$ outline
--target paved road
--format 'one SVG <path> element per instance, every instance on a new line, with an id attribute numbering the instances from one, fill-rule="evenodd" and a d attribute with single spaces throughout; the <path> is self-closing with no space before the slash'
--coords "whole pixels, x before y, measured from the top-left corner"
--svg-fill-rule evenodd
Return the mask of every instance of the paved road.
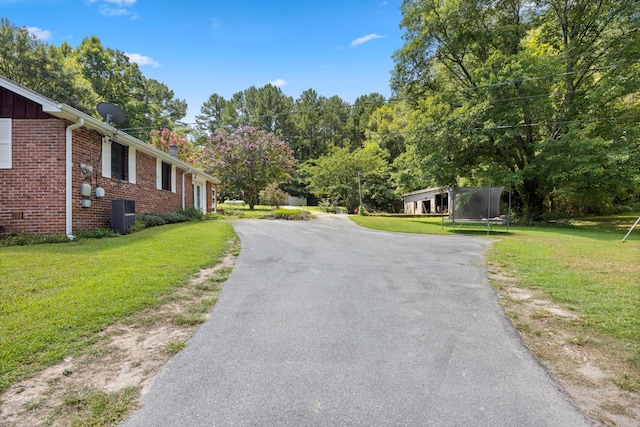
<path id="1" fill-rule="evenodd" d="M 486 278 L 482 255 L 490 243 L 486 239 L 458 236 L 429 236 L 397 234 L 361 229 L 343 216 L 326 216 L 310 222 L 263 221 L 244 220 L 233 223 L 242 241 L 242 252 L 210 318 L 156 379 L 142 400 L 142 408 L 123 426 L 400 426 L 584 426 L 591 424 L 553 382 L 525 348 L 504 315 Z"/>

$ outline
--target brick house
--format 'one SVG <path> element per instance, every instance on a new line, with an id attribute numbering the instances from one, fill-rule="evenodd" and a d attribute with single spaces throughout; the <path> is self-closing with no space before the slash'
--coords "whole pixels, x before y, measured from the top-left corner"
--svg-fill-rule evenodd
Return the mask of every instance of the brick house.
<path id="1" fill-rule="evenodd" d="M 0 234 L 25 232 L 29 234 L 65 234 L 72 237 L 73 232 L 112 227 L 112 200 L 132 200 L 136 215 L 178 211 L 182 208 L 196 207 L 206 213 L 215 210 L 218 180 L 171 155 L 155 148 L 97 119 L 66 105 L 54 101 L 0 76 Z"/>

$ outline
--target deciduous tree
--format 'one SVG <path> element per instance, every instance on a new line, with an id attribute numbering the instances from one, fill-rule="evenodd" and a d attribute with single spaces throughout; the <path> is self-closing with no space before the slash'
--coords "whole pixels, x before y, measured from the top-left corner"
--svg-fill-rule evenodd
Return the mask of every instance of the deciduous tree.
<path id="1" fill-rule="evenodd" d="M 363 202 L 369 209 L 380 210 L 389 210 L 393 197 L 393 191 L 389 185 L 389 176 L 390 170 L 386 153 L 376 143 L 370 143 L 352 152 L 348 147 L 334 147 L 328 154 L 308 162 L 303 169 L 308 178 L 308 184 L 310 189 L 316 196 L 329 198 L 345 204 L 348 210 L 353 211 L 359 204 L 360 190 L 362 194 Z M 358 176 L 360 180 L 360 189 L 358 185 Z"/>
<path id="2" fill-rule="evenodd" d="M 200 164 L 206 171 L 220 178 L 224 187 L 242 191 L 244 199 L 249 205 L 252 210 L 257 202 L 259 192 L 271 183 L 286 180 L 292 170 L 295 159 L 291 150 L 286 143 L 274 134 L 248 126 L 242 126 L 234 130 L 221 129 L 218 133 L 211 138 L 208 145 L 204 147 L 200 159 Z"/>
<path id="3" fill-rule="evenodd" d="M 175 146 L 178 151 L 178 158 L 185 162 L 195 165 L 199 158 L 200 154 L 189 141 L 185 134 L 184 136 L 178 132 L 165 128 L 161 131 L 155 129 L 150 131 L 150 144 L 163 151 L 169 153 L 171 149 L 170 146 Z"/>
<path id="4" fill-rule="evenodd" d="M 57 101 L 65 103 L 89 114 L 95 113 L 98 96 L 89 83 L 82 75 L 82 69 L 72 56 L 72 49 L 66 42 L 57 48 L 42 41 L 31 35 L 25 27 L 17 27 L 4 18 L 0 20 L 0 75 L 1 75 Z"/>
<path id="5" fill-rule="evenodd" d="M 440 185 L 454 184 L 462 179 L 476 183 L 514 184 L 525 219 L 540 219 L 545 203 L 559 193 L 571 204 L 578 205 L 592 195 L 589 186 L 574 185 L 586 169 L 597 182 L 617 183 L 614 189 L 610 186 L 597 197 L 606 205 L 636 185 L 630 178 L 635 142 L 621 136 L 620 128 L 635 134 L 637 125 L 628 119 L 628 96 L 640 90 L 637 60 L 640 48 L 637 1 L 629 0 L 539 0 L 535 2 L 520 0 L 475 0 L 407 1 L 402 6 L 405 45 L 395 53 L 394 90 L 410 100 L 415 112 L 412 116 L 410 138 L 420 156 L 429 158 L 428 171 Z M 612 148 L 617 154 L 606 161 L 607 167 L 597 167 L 595 151 L 605 152 Z M 552 160 L 559 169 L 557 174 L 550 174 L 546 163 Z"/>

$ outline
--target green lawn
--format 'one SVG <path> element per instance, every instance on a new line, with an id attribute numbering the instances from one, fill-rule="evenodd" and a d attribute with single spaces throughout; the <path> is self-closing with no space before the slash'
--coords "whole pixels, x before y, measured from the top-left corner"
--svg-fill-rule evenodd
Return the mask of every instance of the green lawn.
<path id="1" fill-rule="evenodd" d="M 351 220 L 360 225 L 369 228 L 397 232 L 425 234 L 440 234 L 449 232 L 449 228 L 443 228 L 440 217 L 426 217 L 422 218 L 416 217 L 409 217 L 405 218 L 401 217 L 373 216 L 362 216 L 354 215 L 350 216 Z"/>
<path id="2" fill-rule="evenodd" d="M 497 239 L 487 255 L 487 262 L 500 266 L 507 274 L 517 278 L 519 286 L 541 289 L 555 301 L 578 314 L 585 327 L 611 336 L 630 354 L 636 365 L 640 368 L 640 230 L 635 229 L 624 244 L 620 242 L 639 215 L 637 213 L 599 218 L 585 218 L 556 225 L 523 227 L 511 226 L 508 233 L 505 226 L 496 226 L 488 237 Z M 445 225 L 444 230 L 439 218 L 396 218 L 369 216 L 365 217 L 351 216 L 352 220 L 360 225 L 371 228 L 406 233 L 451 234 L 451 225 Z M 486 226 L 466 226 L 455 230 L 455 234 L 462 233 L 486 236 Z"/>
<path id="3" fill-rule="evenodd" d="M 189 276 L 204 267 L 214 265 L 226 252 L 236 237 L 231 224 L 221 221 L 204 221 L 170 225 L 147 229 L 130 235 L 104 239 L 86 239 L 68 243 L 5 247 L 0 248 L 0 392 L 11 384 L 66 356 L 79 353 L 95 339 L 95 334 L 108 325 L 146 308 L 160 304 L 169 292 L 186 283 Z"/>
<path id="4" fill-rule="evenodd" d="M 223 203 L 218 206 L 219 209 L 223 209 L 225 217 L 232 217 L 256 219 L 261 219 L 268 214 L 274 210 L 272 207 L 259 205 L 254 206 L 252 211 L 247 204 L 239 204 Z"/>
<path id="5" fill-rule="evenodd" d="M 151 228 L 131 235 L 105 239 L 86 239 L 70 243 L 4 247 L 0 248 L 0 392 L 17 381 L 64 357 L 82 352 L 106 326 L 146 308 L 160 304 L 171 291 L 184 284 L 190 275 L 202 268 L 215 264 L 228 249 L 235 236 L 231 224 L 223 221 L 204 221 Z M 488 262 L 497 265 L 519 280 L 519 285 L 542 289 L 553 299 L 580 315 L 585 327 L 608 334 L 619 342 L 640 365 L 640 230 L 635 230 L 624 244 L 619 242 L 636 218 L 638 214 L 598 218 L 585 218 L 565 224 L 541 227 L 496 227 L 489 237 L 497 240 L 487 255 Z M 451 226 L 442 227 L 440 218 L 403 218 L 350 216 L 355 223 L 372 228 L 411 233 L 451 234 Z M 454 233 L 469 233 L 486 237 L 486 226 L 456 229 Z M 269 209 L 259 208 L 262 214 Z"/>
<path id="6" fill-rule="evenodd" d="M 276 208 L 268 206 L 258 205 L 254 206 L 254 209 L 250 209 L 248 205 L 232 204 L 226 203 L 219 206 L 224 212 L 224 217 L 228 219 L 294 219 L 296 220 L 309 219 L 312 215 L 306 207 L 298 209 Z"/>

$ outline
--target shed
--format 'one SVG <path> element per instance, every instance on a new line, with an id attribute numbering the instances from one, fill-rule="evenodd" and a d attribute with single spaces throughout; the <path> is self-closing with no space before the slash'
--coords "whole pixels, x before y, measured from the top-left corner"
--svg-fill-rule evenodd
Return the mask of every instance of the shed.
<path id="1" fill-rule="evenodd" d="M 442 187 L 434 187 L 432 188 L 428 188 L 401 195 L 403 196 L 404 213 L 409 214 L 447 214 L 450 209 L 449 202 L 451 198 L 449 189 Z"/>

